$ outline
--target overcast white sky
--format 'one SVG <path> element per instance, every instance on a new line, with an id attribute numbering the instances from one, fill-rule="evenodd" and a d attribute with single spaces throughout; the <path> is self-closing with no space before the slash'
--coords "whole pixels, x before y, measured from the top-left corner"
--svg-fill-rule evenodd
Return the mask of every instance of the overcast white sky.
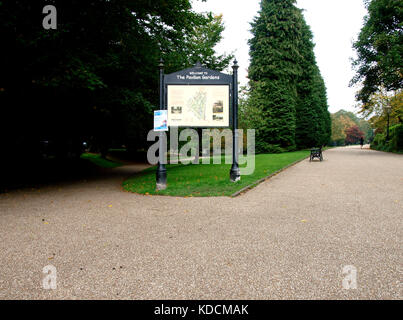
<path id="1" fill-rule="evenodd" d="M 314 34 L 315 52 L 318 64 L 327 86 L 329 109 L 332 113 L 342 109 L 353 111 L 356 103 L 354 97 L 356 89 L 347 87 L 354 73 L 351 69 L 350 57 L 355 57 L 351 42 L 356 39 L 361 28 L 366 10 L 363 4 L 363 0 L 297 0 L 297 6 L 305 10 L 304 15 Z M 260 0 L 208 0 L 204 2 L 193 0 L 193 7 L 197 12 L 211 11 L 216 14 L 223 14 L 223 18 L 226 29 L 223 34 L 223 39 L 217 47 L 217 52 L 234 52 L 240 66 L 239 77 L 241 84 L 247 84 L 247 70 L 249 63 L 249 49 L 247 41 L 251 36 L 250 31 L 250 23 L 257 14 L 260 8 Z"/>

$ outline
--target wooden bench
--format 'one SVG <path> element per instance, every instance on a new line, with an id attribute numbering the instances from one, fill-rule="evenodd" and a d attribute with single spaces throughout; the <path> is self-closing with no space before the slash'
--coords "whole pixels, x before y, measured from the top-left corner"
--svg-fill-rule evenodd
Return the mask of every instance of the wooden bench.
<path id="1" fill-rule="evenodd" d="M 322 151 L 322 147 L 318 148 L 312 148 L 311 151 L 310 156 L 310 160 L 311 162 L 314 158 L 318 158 L 321 162 L 323 160 Z"/>

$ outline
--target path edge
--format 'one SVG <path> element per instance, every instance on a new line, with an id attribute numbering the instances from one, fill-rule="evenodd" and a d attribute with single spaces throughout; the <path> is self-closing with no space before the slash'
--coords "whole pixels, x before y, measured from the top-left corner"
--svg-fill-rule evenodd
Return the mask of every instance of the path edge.
<path id="1" fill-rule="evenodd" d="M 238 191 L 230 195 L 231 198 L 234 198 L 254 188 L 260 184 L 271 178 L 276 175 L 289 168 L 301 162 L 310 158 L 310 156 L 309 156 L 302 159 L 296 161 L 272 173 L 267 176 L 260 179 L 254 182 Z"/>

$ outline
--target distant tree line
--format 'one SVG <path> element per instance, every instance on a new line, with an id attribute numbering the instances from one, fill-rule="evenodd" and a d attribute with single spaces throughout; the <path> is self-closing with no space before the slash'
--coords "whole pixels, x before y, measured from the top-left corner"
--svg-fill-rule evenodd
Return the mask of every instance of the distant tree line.
<path id="1" fill-rule="evenodd" d="M 327 103 L 326 88 L 315 59 L 312 33 L 304 18 L 302 11 L 295 6 L 296 0 L 262 0 L 260 10 L 252 25 L 252 37 L 249 43 L 250 47 L 249 87 L 244 89 L 241 101 L 241 120 L 242 126 L 256 129 L 256 148 L 258 152 L 279 152 L 324 145 L 329 142 L 331 131 L 331 121 Z"/>
<path id="2" fill-rule="evenodd" d="M 332 133 L 330 141 L 330 145 L 335 146 L 342 146 L 350 144 L 358 144 L 362 136 L 367 144 L 372 141 L 374 136 L 373 130 L 369 122 L 362 118 L 357 117 L 353 112 L 343 110 L 339 110 L 337 113 L 331 114 L 332 124 Z"/>

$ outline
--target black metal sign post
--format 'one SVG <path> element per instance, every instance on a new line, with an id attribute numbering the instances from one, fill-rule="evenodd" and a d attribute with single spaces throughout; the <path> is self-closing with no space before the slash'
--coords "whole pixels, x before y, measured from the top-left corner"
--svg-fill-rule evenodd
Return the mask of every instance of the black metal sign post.
<path id="1" fill-rule="evenodd" d="M 238 135 L 236 130 L 238 125 L 238 69 L 239 67 L 235 59 L 233 67 L 233 76 L 202 67 L 199 62 L 193 67 L 169 74 L 164 75 L 164 67 L 162 58 L 159 65 L 160 75 L 160 110 L 167 110 L 167 100 L 170 100 L 167 96 L 168 86 L 182 85 L 227 85 L 229 90 L 229 125 L 233 130 L 233 155 L 232 166 L 230 172 L 230 180 L 233 182 L 240 180 L 240 172 L 238 164 Z M 157 190 L 162 190 L 166 188 L 167 174 L 165 164 L 161 163 L 162 157 L 165 150 L 162 137 L 163 133 L 160 134 L 160 155 L 156 173 L 156 178 Z M 228 125 L 218 125 L 212 127 L 228 127 Z M 196 127 L 208 127 L 206 126 L 193 126 Z"/>
<path id="2" fill-rule="evenodd" d="M 163 161 L 165 151 L 164 140 L 163 138 L 164 132 L 160 132 L 159 137 L 159 160 L 157 165 L 156 178 L 156 190 L 162 190 L 166 189 L 167 175 L 166 167 Z M 165 94 L 164 85 L 164 66 L 162 58 L 159 65 L 159 70 L 160 80 L 159 78 L 160 85 L 159 92 L 160 98 L 159 96 L 160 104 L 160 110 L 165 110 L 164 103 L 164 98 Z"/>
<path id="3" fill-rule="evenodd" d="M 233 182 L 240 180 L 240 170 L 238 164 L 238 131 L 237 133 L 238 125 L 238 69 L 239 67 L 235 59 L 232 67 L 233 71 L 233 83 L 232 90 L 233 88 L 232 96 L 233 100 L 232 104 L 233 106 L 232 110 L 233 114 L 232 116 L 233 120 L 233 146 L 232 155 L 233 153 L 232 162 L 232 166 L 230 172 L 230 180 Z"/>

